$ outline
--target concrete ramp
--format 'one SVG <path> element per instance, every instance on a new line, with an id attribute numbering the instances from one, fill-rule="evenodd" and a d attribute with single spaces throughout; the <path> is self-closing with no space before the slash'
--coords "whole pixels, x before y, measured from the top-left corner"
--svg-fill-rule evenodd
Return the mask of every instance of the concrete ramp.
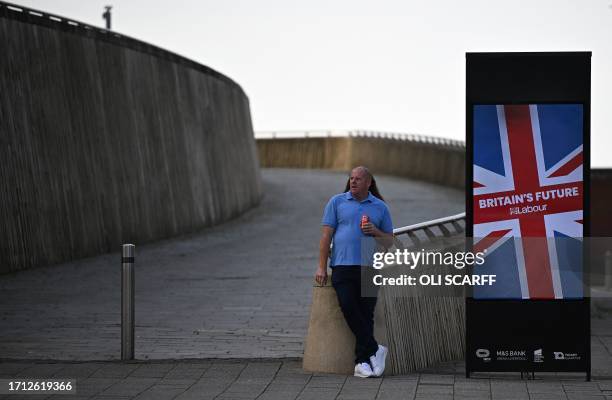
<path id="1" fill-rule="evenodd" d="M 225 224 L 188 236 L 136 247 L 136 359 L 151 359 L 221 357 L 226 358 L 301 357 L 307 328 L 314 273 L 317 265 L 320 222 L 324 206 L 329 197 L 343 190 L 347 177 L 344 173 L 315 170 L 262 169 L 264 197 L 260 206 Z M 120 258 L 118 250 L 114 253 L 50 267 L 22 271 L 0 277 L 0 353 L 5 358 L 86 360 L 116 359 L 120 357 Z M 395 226 L 403 226 L 464 211 L 463 191 L 395 177 L 377 176 L 377 182 L 390 207 Z"/>

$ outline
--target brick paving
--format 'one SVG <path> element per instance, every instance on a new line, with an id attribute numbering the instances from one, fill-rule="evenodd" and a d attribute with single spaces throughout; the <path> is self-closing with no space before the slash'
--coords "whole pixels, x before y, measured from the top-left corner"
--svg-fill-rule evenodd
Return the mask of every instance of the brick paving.
<path id="1" fill-rule="evenodd" d="M 427 371 L 407 375 L 365 379 L 333 374 L 311 374 L 303 371 L 299 359 L 246 359 L 218 360 L 185 360 L 133 362 L 86 362 L 82 363 L 21 361 L 0 363 L 0 378 L 22 379 L 31 378 L 76 379 L 76 393 L 68 395 L 6 395 L 0 399 L 12 400 L 21 398 L 78 400 L 83 399 L 194 400 L 198 399 L 321 400 L 331 399 L 344 400 L 393 400 L 397 399 L 432 400 L 499 400 L 522 399 L 538 400 L 557 399 L 575 400 L 612 399 L 612 380 L 597 378 L 590 382 L 584 382 L 584 374 L 536 374 L 536 380 L 521 380 L 519 374 L 478 374 L 473 378 L 465 379 L 460 362 L 447 363 Z"/>

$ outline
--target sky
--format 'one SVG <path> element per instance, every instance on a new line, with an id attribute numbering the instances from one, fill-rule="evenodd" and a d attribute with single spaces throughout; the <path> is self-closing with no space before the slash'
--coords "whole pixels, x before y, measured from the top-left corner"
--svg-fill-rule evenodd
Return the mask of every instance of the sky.
<path id="1" fill-rule="evenodd" d="M 18 4 L 103 27 L 102 13 L 105 5 L 112 5 L 112 30 L 153 44 L 182 55 L 215 69 L 239 83 L 248 95 L 255 131 L 354 129 L 422 134 L 465 140 L 465 52 L 526 51 L 592 51 L 592 97 L 591 126 L 593 167 L 612 167 L 612 157 L 608 153 L 612 145 L 612 122 L 609 111 L 612 100 L 612 0 L 449 0 L 427 1 L 387 0 L 256 0 L 186 0 L 170 2 L 154 0 L 13 0 Z"/>

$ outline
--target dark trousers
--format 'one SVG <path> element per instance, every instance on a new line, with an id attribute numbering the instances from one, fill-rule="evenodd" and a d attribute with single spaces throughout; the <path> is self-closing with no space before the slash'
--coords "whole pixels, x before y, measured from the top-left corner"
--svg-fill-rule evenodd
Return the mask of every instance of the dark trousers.
<path id="1" fill-rule="evenodd" d="M 356 340 L 355 355 L 356 353 L 356 363 L 369 362 L 369 358 L 376 353 L 378 346 L 373 334 L 374 324 L 374 311 L 377 297 L 361 297 L 361 267 L 357 266 L 334 266 L 332 269 L 332 284 L 336 292 L 341 309 L 348 325 L 355 336 Z"/>

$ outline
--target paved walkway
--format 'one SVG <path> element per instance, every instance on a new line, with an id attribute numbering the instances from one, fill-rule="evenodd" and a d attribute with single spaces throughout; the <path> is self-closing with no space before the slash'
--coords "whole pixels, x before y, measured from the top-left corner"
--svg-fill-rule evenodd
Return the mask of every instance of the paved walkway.
<path id="1" fill-rule="evenodd" d="M 537 374 L 535 380 L 519 380 L 519 374 L 507 374 L 491 377 L 484 375 L 468 379 L 461 372 L 461 363 L 449 363 L 423 373 L 389 377 L 364 379 L 341 375 L 304 373 L 298 360 L 211 360 L 134 363 L 52 363 L 36 364 L 31 362 L 5 363 L 0 364 L 0 378 L 23 378 L 27 377 L 50 378 L 76 378 L 76 393 L 62 396 L 58 395 L 47 396 L 41 395 L 24 397 L 31 399 L 94 399 L 191 400 L 200 399 L 319 400 L 336 399 L 340 400 L 401 399 L 443 400 L 447 399 L 464 400 L 528 400 L 588 400 L 612 398 L 612 380 L 585 382 L 583 374 L 561 376 L 552 374 Z M 8 395 L 0 398 L 10 400 L 19 399 L 18 395 Z"/>
<path id="2" fill-rule="evenodd" d="M 346 181 L 346 174 L 326 171 L 269 169 L 262 171 L 265 196 L 260 206 L 235 220 L 190 236 L 144 245 L 136 245 L 136 358 L 141 359 L 301 357 L 309 313 L 312 280 L 318 261 L 318 243 L 322 210 L 330 195 L 341 192 Z M 0 358 L 19 359 L 91 360 L 117 359 L 120 355 L 120 277 L 119 252 L 46 268 L 34 269 L 0 277 Z M 395 225 L 400 226 L 461 212 L 464 208 L 463 191 L 394 177 L 378 177 L 379 186 L 390 206 Z"/>
<path id="3" fill-rule="evenodd" d="M 342 375 L 305 373 L 300 367 L 311 293 L 311 279 L 316 265 L 320 215 L 326 198 L 343 187 L 345 175 L 331 172 L 295 170 L 263 170 L 265 197 L 260 207 L 227 224 L 189 236 L 137 247 L 136 344 L 137 363 L 114 362 L 120 355 L 120 333 L 119 253 L 112 254 L 0 277 L 0 378 L 76 378 L 77 394 L 62 396 L 69 399 L 354 399 L 612 399 L 612 315 L 608 310 L 594 312 L 592 344 L 594 382 L 584 382 L 584 375 L 537 374 L 534 381 L 521 381 L 518 374 L 479 375 L 466 381 L 461 360 L 418 373 L 367 380 Z M 380 187 L 389 202 L 396 225 L 404 225 L 463 211 L 463 192 L 404 179 L 380 177 Z M 59 396 L 35 395 L 24 398 L 63 398 Z M 19 399 L 19 395 L 0 395 L 0 399 Z"/>

